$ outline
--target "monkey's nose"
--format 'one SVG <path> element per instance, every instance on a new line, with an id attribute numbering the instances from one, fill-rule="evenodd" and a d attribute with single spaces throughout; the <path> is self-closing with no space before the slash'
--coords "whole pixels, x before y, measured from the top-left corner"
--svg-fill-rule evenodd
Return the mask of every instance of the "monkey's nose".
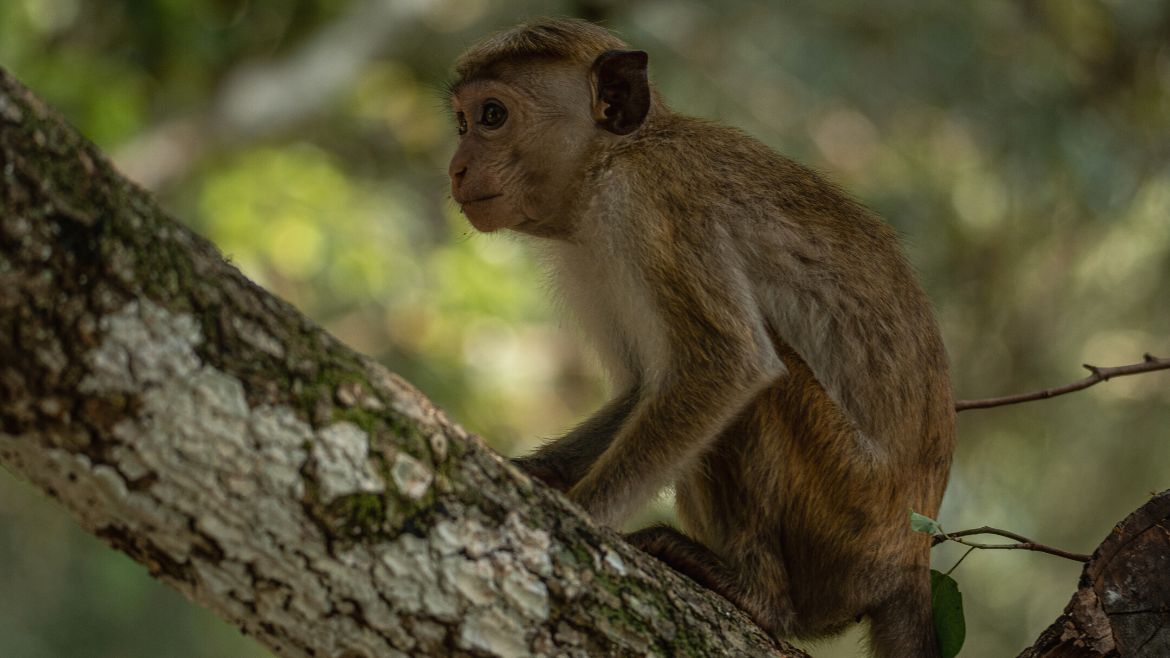
<path id="1" fill-rule="evenodd" d="M 464 149 L 460 148 L 456 152 L 449 163 L 448 170 L 448 174 L 453 185 L 457 185 L 461 183 L 467 173 L 470 164 L 470 160 Z"/>
<path id="2" fill-rule="evenodd" d="M 453 168 L 448 172 L 453 186 L 458 187 L 462 182 L 467 172 L 467 167 L 463 166 L 457 170 Z"/>

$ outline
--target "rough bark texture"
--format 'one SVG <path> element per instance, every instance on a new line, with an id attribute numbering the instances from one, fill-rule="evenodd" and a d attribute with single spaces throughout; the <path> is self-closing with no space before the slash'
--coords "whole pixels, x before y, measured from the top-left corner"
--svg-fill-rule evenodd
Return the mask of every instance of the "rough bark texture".
<path id="1" fill-rule="evenodd" d="M 147 565 L 154 574 L 286 656 L 505 655 L 804 655 L 774 644 L 737 611 L 595 525 L 560 496 L 534 483 L 448 419 L 409 384 L 341 344 L 228 266 L 212 246 L 165 216 L 145 194 L 119 177 L 99 153 L 5 72 L 0 73 L 0 462 L 59 499 L 85 528 Z"/>
<path id="2" fill-rule="evenodd" d="M 1020 658 L 1164 658 L 1170 655 L 1170 490 L 1157 495 L 1115 527 L 1086 565 L 1081 577 L 1079 587 L 1063 613 Z"/>

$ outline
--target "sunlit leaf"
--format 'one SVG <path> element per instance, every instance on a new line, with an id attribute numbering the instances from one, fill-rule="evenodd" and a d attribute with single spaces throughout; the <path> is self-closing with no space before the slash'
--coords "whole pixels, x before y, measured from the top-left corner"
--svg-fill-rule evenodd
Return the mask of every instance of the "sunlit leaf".
<path id="1" fill-rule="evenodd" d="M 921 532 L 934 535 L 943 533 L 943 529 L 939 523 L 931 518 L 910 510 L 910 525 L 912 529 L 917 532 Z"/>

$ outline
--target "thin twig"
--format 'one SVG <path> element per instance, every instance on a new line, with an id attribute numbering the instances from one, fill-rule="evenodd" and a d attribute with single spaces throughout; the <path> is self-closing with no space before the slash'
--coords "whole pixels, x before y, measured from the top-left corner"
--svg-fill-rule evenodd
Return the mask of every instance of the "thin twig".
<path id="1" fill-rule="evenodd" d="M 1082 366 L 1092 373 L 1082 380 L 1066 385 L 1034 392 L 983 399 L 957 401 L 955 407 L 959 412 L 971 409 L 978 409 L 1009 405 L 1054 397 L 1081 390 L 1116 377 L 1139 374 L 1161 370 L 1170 369 L 1170 358 L 1159 358 L 1146 353 L 1142 362 L 1134 364 L 1111 367 L 1100 367 L 1088 364 Z"/>
<path id="2" fill-rule="evenodd" d="M 966 557 L 978 547 L 970 546 L 949 570 L 944 574 L 948 576 L 966 559 Z"/>
<path id="3" fill-rule="evenodd" d="M 933 536 L 932 546 L 949 540 L 971 548 L 1015 550 L 1027 550 L 1045 553 L 1075 561 L 1087 562 L 1091 559 L 1089 555 L 1074 553 L 1039 543 L 1016 533 L 987 526 L 978 528 L 941 534 Z M 986 534 L 999 536 L 1014 540 L 1019 543 L 1011 544 L 987 544 L 968 541 L 963 537 Z"/>

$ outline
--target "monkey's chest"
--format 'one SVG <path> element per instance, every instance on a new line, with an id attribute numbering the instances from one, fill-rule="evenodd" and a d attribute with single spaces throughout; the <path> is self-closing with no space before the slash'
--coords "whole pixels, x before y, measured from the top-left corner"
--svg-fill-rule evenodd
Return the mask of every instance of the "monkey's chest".
<path id="1" fill-rule="evenodd" d="M 669 349 L 661 318 L 645 283 L 636 271 L 623 265 L 611 255 L 581 248 L 566 248 L 559 253 L 553 263 L 557 292 L 569 313 L 598 352 L 604 365 L 619 386 L 640 378 L 651 378 L 665 369 L 669 358 Z"/>

